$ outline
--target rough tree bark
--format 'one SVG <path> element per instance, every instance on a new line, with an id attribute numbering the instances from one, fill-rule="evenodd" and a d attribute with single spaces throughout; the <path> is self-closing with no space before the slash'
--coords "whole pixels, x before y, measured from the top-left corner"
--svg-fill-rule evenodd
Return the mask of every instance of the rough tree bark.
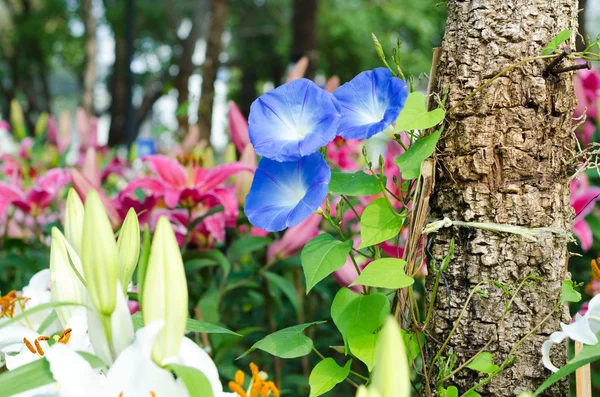
<path id="1" fill-rule="evenodd" d="M 293 0 L 292 32 L 293 34 L 292 40 L 291 55 L 291 60 L 294 64 L 303 56 L 309 57 L 309 65 L 305 73 L 305 77 L 312 80 L 315 76 L 317 55 L 317 18 L 318 4 L 319 0 Z"/>
<path id="2" fill-rule="evenodd" d="M 220 65 L 219 56 L 222 50 L 222 35 L 224 31 L 227 17 L 228 5 L 228 0 L 212 0 L 210 5 L 211 9 L 211 16 L 210 25 L 207 37 L 206 57 L 201 69 L 202 73 L 202 79 L 201 94 L 198 112 L 198 124 L 200 132 L 200 140 L 206 140 L 210 145 L 210 140 L 212 125 L 212 120 L 214 97 L 215 90 L 214 85 L 217 77 L 217 73 Z"/>
<path id="3" fill-rule="evenodd" d="M 579 0 L 579 12 L 578 17 L 579 33 L 576 40 L 576 46 L 578 51 L 583 51 L 586 46 L 586 42 L 585 42 L 587 34 L 586 25 L 587 0 Z"/>
<path id="4" fill-rule="evenodd" d="M 85 50 L 86 54 L 85 59 L 83 81 L 83 93 L 82 98 L 83 108 L 89 116 L 93 116 L 94 112 L 93 101 L 95 80 L 96 76 L 96 54 L 97 50 L 96 45 L 96 22 L 92 10 L 92 0 L 83 0 L 81 5 L 82 9 L 82 17 L 85 28 Z"/>
<path id="5" fill-rule="evenodd" d="M 447 217 L 453 220 L 517 225 L 529 227 L 551 227 L 571 231 L 574 213 L 569 204 L 569 179 L 575 144 L 572 128 L 572 114 L 575 103 L 570 74 L 561 74 L 557 84 L 542 76 L 549 61 L 534 61 L 516 68 L 496 81 L 448 115 L 443 136 L 438 147 L 435 190 L 431 198 L 431 213 L 437 220 Z M 439 261 L 447 253 L 451 238 L 456 239 L 454 256 L 445 274 L 451 290 L 448 297 L 442 284 L 434 303 L 434 314 L 428 331 L 430 351 L 435 353 L 454 325 L 470 291 L 481 280 L 497 280 L 513 290 L 532 271 L 545 280 L 518 293 L 503 326 L 499 323 L 507 299 L 498 288 L 488 285 L 481 287 L 490 297 L 475 295 L 449 344 L 457 354 L 459 364 L 471 357 L 499 331 L 489 350 L 499 366 L 513 346 L 548 315 L 559 297 L 568 259 L 567 241 L 555 235 L 546 235 L 532 242 L 515 235 L 497 233 L 475 228 L 445 228 L 433 235 L 432 254 Z M 577 0 L 448 0 L 448 19 L 434 90 L 441 97 L 447 92 L 447 109 L 456 106 L 479 86 L 506 67 L 537 55 L 560 30 L 577 28 Z M 515 351 L 517 361 L 477 391 L 484 396 L 514 396 L 525 390 L 534 390 L 551 374 L 542 366 L 540 349 L 543 342 L 563 322 L 569 323 L 568 309 L 564 305 Z M 447 383 L 456 385 L 462 393 L 483 379 L 484 375 L 465 369 Z M 568 384 L 566 380 L 547 392 L 547 396 L 568 396 Z M 553 362 L 560 367 L 567 358 L 566 348 L 554 347 Z M 430 294 L 435 273 L 430 267 L 427 285 Z M 574 46 L 574 36 L 567 44 Z"/>

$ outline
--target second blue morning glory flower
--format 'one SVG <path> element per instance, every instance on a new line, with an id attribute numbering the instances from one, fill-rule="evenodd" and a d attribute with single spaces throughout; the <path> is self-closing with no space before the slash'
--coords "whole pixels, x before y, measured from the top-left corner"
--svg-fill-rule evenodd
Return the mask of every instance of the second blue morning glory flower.
<path id="1" fill-rule="evenodd" d="M 327 195 L 331 175 L 331 171 L 324 158 L 319 152 L 303 157 L 296 161 L 284 162 L 278 162 L 263 157 L 258 166 L 249 193 L 246 198 L 244 211 L 251 223 L 255 226 L 268 231 L 278 231 L 299 224 L 317 210 Z"/>
<path id="2" fill-rule="evenodd" d="M 373 70 L 362 72 L 349 82 L 338 88 L 334 93 L 340 104 L 342 117 L 337 134 L 346 139 L 366 139 L 378 133 L 383 131 L 395 122 L 405 104 L 408 94 L 408 89 L 404 81 L 392 75 L 389 69 L 383 68 L 377 68 Z"/>
<path id="3" fill-rule="evenodd" d="M 252 103 L 249 118 L 249 132 L 250 140 L 257 154 L 272 160 L 281 161 L 293 161 L 316 152 L 321 147 L 332 141 L 336 136 L 340 120 L 340 105 L 332 94 L 325 91 L 308 79 L 299 79 L 283 85 L 263 95 Z"/>

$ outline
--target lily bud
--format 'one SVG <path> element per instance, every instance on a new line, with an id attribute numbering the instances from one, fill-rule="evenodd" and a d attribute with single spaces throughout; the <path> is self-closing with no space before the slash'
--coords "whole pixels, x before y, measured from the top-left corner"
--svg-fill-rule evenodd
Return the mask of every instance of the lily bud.
<path id="1" fill-rule="evenodd" d="M 93 304 L 101 314 L 108 316 L 114 311 L 116 303 L 116 291 L 119 272 L 119 255 L 111 225 L 99 195 L 95 190 L 91 190 L 87 196 L 84 208 L 84 221 L 82 237 L 82 265 L 87 285 Z"/>
<path id="2" fill-rule="evenodd" d="M 380 335 L 377 344 L 375 356 L 375 365 L 373 373 L 373 381 L 370 388 L 378 391 L 381 397 L 410 397 L 411 393 L 410 382 L 410 373 L 404 344 L 398 324 L 392 316 L 388 316 Z"/>
<path id="3" fill-rule="evenodd" d="M 188 313 L 188 298 L 187 285 L 182 258 L 176 238 L 170 222 L 165 216 L 161 216 L 158 221 L 152 244 L 144 282 L 143 305 L 143 316 L 145 324 L 149 324 L 156 320 L 164 321 L 165 325 L 154 342 L 152 357 L 155 362 L 160 365 L 172 359 L 178 355 L 181 342 L 185 332 L 186 321 Z"/>
<path id="4" fill-rule="evenodd" d="M 13 99 L 10 104 L 10 113 L 11 125 L 15 138 L 19 141 L 23 140 L 27 135 L 26 127 L 24 119 L 23 111 L 21 106 L 17 99 Z"/>
<path id="5" fill-rule="evenodd" d="M 135 211 L 132 207 L 128 212 L 120 232 L 117 244 L 119 255 L 119 267 L 120 265 L 119 278 L 125 293 L 130 282 L 138 262 L 140 250 L 140 231 L 139 222 Z"/>
<path id="6" fill-rule="evenodd" d="M 254 175 L 253 173 L 243 172 L 236 176 L 235 185 L 235 192 L 237 200 L 240 205 L 244 205 L 247 196 L 250 190 L 252 183 Z M 240 163 L 246 164 L 254 170 L 257 168 L 257 157 L 252 144 L 247 144 L 241 154 Z"/>
<path id="7" fill-rule="evenodd" d="M 231 163 L 236 161 L 237 160 L 236 149 L 234 144 L 232 143 L 228 143 L 225 150 L 224 155 L 224 163 Z"/>
<path id="8" fill-rule="evenodd" d="M 80 259 L 75 250 L 59 230 L 53 226 L 50 253 L 50 272 L 51 294 L 53 302 L 72 302 L 86 304 L 86 291 L 83 278 L 83 271 Z M 73 306 L 63 306 L 54 308 L 63 327 L 65 327 L 77 307 Z"/>
<path id="9" fill-rule="evenodd" d="M 66 205 L 65 223 L 64 225 L 65 235 L 66 239 L 79 255 L 81 255 L 81 250 L 84 215 L 84 207 L 80 198 L 75 189 L 70 188 L 68 193 Z"/>
<path id="10" fill-rule="evenodd" d="M 204 148 L 202 155 L 203 163 L 203 168 L 214 168 L 216 163 L 215 164 L 214 152 L 211 146 Z"/>
<path id="11" fill-rule="evenodd" d="M 35 136 L 38 137 L 42 135 L 46 130 L 49 116 L 47 112 L 41 112 L 39 116 L 36 123 L 34 131 Z"/>

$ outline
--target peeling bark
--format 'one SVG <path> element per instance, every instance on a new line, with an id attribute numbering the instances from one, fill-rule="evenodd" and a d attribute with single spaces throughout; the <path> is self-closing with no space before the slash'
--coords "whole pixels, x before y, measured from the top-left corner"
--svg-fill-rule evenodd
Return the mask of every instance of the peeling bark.
<path id="1" fill-rule="evenodd" d="M 570 74 L 562 74 L 557 85 L 542 77 L 548 61 L 534 61 L 515 68 L 448 115 L 443 136 L 438 146 L 435 190 L 431 199 L 431 213 L 437 220 L 447 217 L 453 220 L 507 224 L 531 227 L 549 227 L 571 230 L 574 215 L 569 203 L 569 177 L 573 170 L 570 162 L 575 153 L 575 140 L 572 130 L 572 116 L 575 100 Z M 515 235 L 501 234 L 483 230 L 453 227 L 441 230 L 433 236 L 432 255 L 439 261 L 447 253 L 450 239 L 455 238 L 455 253 L 445 274 L 450 288 L 450 297 L 441 284 L 434 305 L 434 311 L 430 327 L 426 330 L 431 358 L 448 335 L 475 284 L 484 280 L 496 280 L 514 290 L 527 275 L 534 272 L 546 281 L 524 288 L 516 297 L 512 309 L 488 350 L 493 354 L 495 364 L 500 365 L 514 345 L 548 315 L 559 298 L 568 260 L 567 241 L 551 234 L 533 243 Z M 507 67 L 528 58 L 538 56 L 546 44 L 562 29 L 577 31 L 577 0 L 469 0 L 448 0 L 448 20 L 434 90 L 441 97 L 447 92 L 446 108 L 452 108 L 482 84 Z M 525 390 L 534 391 L 551 373 L 542 366 L 540 345 L 554 331 L 559 329 L 559 321 L 569 322 L 568 308 L 563 306 L 516 350 L 516 362 L 477 390 L 482 396 L 514 396 Z M 490 297 L 475 295 L 449 344 L 458 355 L 457 366 L 471 357 L 493 337 L 508 299 L 497 287 L 486 285 L 482 288 Z M 456 385 L 462 394 L 487 376 L 465 368 L 445 385 Z M 568 396 L 568 380 L 557 384 L 544 395 L 551 396 Z M 559 367 L 567 360 L 567 348 L 554 347 L 552 360 Z M 427 287 L 430 295 L 435 274 L 430 267 Z M 574 36 L 567 44 L 574 45 Z"/>

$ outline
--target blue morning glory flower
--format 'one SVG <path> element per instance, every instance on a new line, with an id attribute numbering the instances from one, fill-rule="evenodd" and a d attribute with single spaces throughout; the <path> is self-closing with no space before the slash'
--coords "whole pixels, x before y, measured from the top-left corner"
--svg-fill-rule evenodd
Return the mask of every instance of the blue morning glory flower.
<path id="1" fill-rule="evenodd" d="M 350 81 L 337 89 L 334 93 L 340 104 L 342 117 L 337 134 L 346 139 L 366 139 L 386 129 L 396 120 L 405 104 L 408 94 L 408 89 L 404 81 L 392 75 L 388 68 L 377 68 L 371 71 L 362 72 Z"/>
<path id="2" fill-rule="evenodd" d="M 257 154 L 275 161 L 293 161 L 316 152 L 321 147 L 327 144 L 335 138 L 340 120 L 340 107 L 333 94 L 325 91 L 308 79 L 299 79 L 283 85 L 259 97 L 251 106 L 249 120 L 249 132 L 250 140 Z"/>
<path id="3" fill-rule="evenodd" d="M 322 155 L 318 152 L 311 155 L 303 157 L 296 161 L 284 162 L 278 162 L 263 157 L 259 163 L 249 193 L 246 198 L 244 211 L 251 223 L 255 226 L 268 231 L 278 231 L 299 224 L 317 210 L 327 195 L 331 174 L 330 169 Z"/>

